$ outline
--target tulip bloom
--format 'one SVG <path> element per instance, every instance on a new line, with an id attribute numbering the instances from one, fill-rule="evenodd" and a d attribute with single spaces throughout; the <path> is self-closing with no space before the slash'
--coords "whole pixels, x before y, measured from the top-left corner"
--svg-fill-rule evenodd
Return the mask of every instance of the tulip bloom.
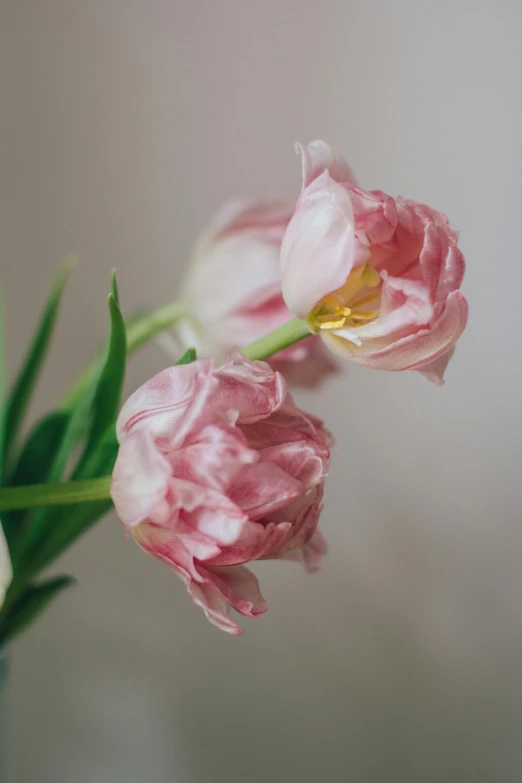
<path id="1" fill-rule="evenodd" d="M 147 552 L 170 566 L 184 581 L 194 602 L 202 607 L 209 620 L 228 633 L 241 634 L 241 628 L 227 615 L 230 606 L 243 615 L 256 616 L 267 609 L 256 578 L 244 565 L 258 559 L 289 559 L 302 561 L 309 570 L 315 569 L 326 546 L 317 529 L 329 456 L 331 437 L 318 419 L 300 411 L 287 391 L 284 377 L 263 362 L 250 362 L 238 353 L 217 368 L 210 359 L 165 369 L 133 394 L 122 409 L 117 424 L 120 448 L 113 475 L 111 492 L 118 515 L 138 544 Z"/>
<path id="2" fill-rule="evenodd" d="M 6 592 L 12 580 L 12 569 L 9 551 L 1 523 L 0 521 L 0 609 L 4 602 Z"/>
<path id="3" fill-rule="evenodd" d="M 195 347 L 199 357 L 209 357 L 226 353 L 230 347 L 242 347 L 256 340 L 290 320 L 292 316 L 283 300 L 279 270 L 279 255 L 281 242 L 293 212 L 293 202 L 244 199 L 228 203 L 223 207 L 197 242 L 179 297 L 186 307 L 186 314 L 177 327 L 177 335 L 184 348 Z M 309 387 L 317 385 L 326 375 L 335 371 L 336 366 L 318 338 L 312 336 L 302 342 L 286 349 L 269 360 L 272 367 L 283 372 L 290 383 Z"/>
<path id="4" fill-rule="evenodd" d="M 317 141 L 305 147 L 297 145 L 303 161 L 302 191 L 282 242 L 280 264 L 283 296 L 288 307 L 295 315 L 306 319 L 312 331 L 319 334 L 334 353 L 369 367 L 393 371 L 417 369 L 435 383 L 442 384 L 444 371 L 455 343 L 465 327 L 468 314 L 467 302 L 459 290 L 464 275 L 464 258 L 457 246 L 458 232 L 443 214 L 425 205 L 399 197 L 393 198 L 380 191 L 368 191 L 358 187 L 349 166 L 323 142 Z"/>

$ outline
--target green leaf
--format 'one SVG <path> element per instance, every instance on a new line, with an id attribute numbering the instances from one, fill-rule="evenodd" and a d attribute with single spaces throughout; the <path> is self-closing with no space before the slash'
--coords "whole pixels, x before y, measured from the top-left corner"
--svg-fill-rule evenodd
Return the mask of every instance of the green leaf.
<path id="1" fill-rule="evenodd" d="M 197 356 L 195 348 L 189 348 L 183 355 L 176 363 L 176 366 L 183 365 L 191 363 L 196 360 Z"/>
<path id="2" fill-rule="evenodd" d="M 47 566 L 95 523 L 112 508 L 112 500 L 104 500 L 83 504 L 79 504 L 63 508 L 55 508 L 49 523 L 48 535 L 43 536 L 31 562 L 31 573 L 36 573 Z M 100 444 L 85 465 L 85 472 L 92 478 L 111 475 L 118 452 L 119 444 L 113 435 L 103 439 Z"/>
<path id="3" fill-rule="evenodd" d="M 10 607 L 8 611 L 4 612 L 0 624 L 0 647 L 14 636 L 18 634 L 39 615 L 62 590 L 75 582 L 71 576 L 61 575 L 41 582 L 28 585 Z"/>
<path id="4" fill-rule="evenodd" d="M 83 454 L 78 467 L 74 473 L 76 479 L 81 472 L 83 477 L 87 477 L 80 467 L 86 460 L 89 454 L 104 435 L 107 427 L 114 425 L 119 406 L 125 371 L 126 345 L 125 326 L 122 315 L 111 293 L 109 297 L 109 306 L 111 318 L 111 325 L 105 353 L 98 373 L 77 402 L 76 407 L 70 412 L 67 425 L 48 474 L 48 482 L 55 482 L 61 479 L 75 447 L 86 430 L 88 421 L 92 417 Z"/>
<path id="5" fill-rule="evenodd" d="M 85 445 L 81 456 L 72 474 L 73 479 L 93 478 L 111 473 L 118 449 L 115 434 L 115 423 L 119 408 L 125 370 L 126 352 L 126 337 L 124 320 L 112 293 L 109 297 L 111 324 L 104 356 L 97 373 L 70 413 L 65 430 L 48 474 L 48 482 L 57 482 L 61 480 L 78 442 L 87 430 Z M 22 548 L 16 564 L 21 580 L 33 574 L 40 568 L 43 560 L 42 551 L 59 552 L 79 534 L 71 520 L 72 513 L 82 505 L 59 510 L 50 508 L 37 509 L 29 515 L 22 543 Z M 89 504 L 92 513 L 96 511 L 97 503 Z M 93 524 L 90 515 L 87 524 Z"/>
<path id="6" fill-rule="evenodd" d="M 10 486 L 18 486 L 43 483 L 47 480 L 54 455 L 64 434 L 70 414 L 64 411 L 55 411 L 41 418 L 32 429 L 23 446 L 21 453 L 10 480 Z M 12 557 L 16 560 L 18 551 L 22 547 L 25 528 L 25 523 L 30 513 L 26 511 L 14 511 L 2 516 L 4 531 L 9 542 Z"/>
<path id="7" fill-rule="evenodd" d="M 112 293 L 108 299 L 111 321 L 111 325 L 104 363 L 98 378 L 93 404 L 93 416 L 84 451 L 77 470 L 74 474 L 77 478 L 80 474 L 85 477 L 82 468 L 89 456 L 110 430 L 114 432 L 116 419 L 120 408 L 126 365 L 126 352 L 127 348 L 125 323 L 115 298 Z M 112 283 L 115 287 L 115 276 Z"/>
<path id="8" fill-rule="evenodd" d="M 56 278 L 45 306 L 31 344 L 11 390 L 6 407 L 4 453 L 4 457 L 7 463 L 15 446 L 16 440 L 48 350 L 56 321 L 62 295 L 73 264 L 69 262 L 62 266 Z"/>
<path id="9" fill-rule="evenodd" d="M 5 352 L 4 317 L 3 298 L 1 286 L 0 289 L 0 487 L 2 483 L 3 471 L 4 437 L 5 431 L 5 393 L 7 385 L 7 372 Z"/>
<path id="10" fill-rule="evenodd" d="M 71 458 L 74 450 L 84 433 L 97 387 L 92 383 L 78 401 L 77 405 L 69 414 L 60 441 L 50 462 L 46 480 L 51 483 L 60 481 Z M 40 541 L 45 537 L 48 526 L 52 524 L 52 509 L 41 508 L 29 513 L 25 518 L 26 522 L 21 539 L 17 541 L 12 551 L 15 576 L 26 577 L 28 573 L 32 573 L 30 561 L 32 552 L 39 547 Z M 14 522 L 10 522 L 10 527 L 13 527 Z"/>
<path id="11" fill-rule="evenodd" d="M 41 483 L 47 481 L 54 456 L 66 430 L 70 416 L 70 412 L 56 410 L 41 418 L 35 425 L 24 442 L 18 461 L 11 476 L 10 485 L 17 486 Z"/>
<path id="12" fill-rule="evenodd" d="M 116 276 L 116 272 L 113 268 L 111 275 L 111 292 L 114 299 L 117 305 L 119 306 L 119 296 L 117 283 Z"/>

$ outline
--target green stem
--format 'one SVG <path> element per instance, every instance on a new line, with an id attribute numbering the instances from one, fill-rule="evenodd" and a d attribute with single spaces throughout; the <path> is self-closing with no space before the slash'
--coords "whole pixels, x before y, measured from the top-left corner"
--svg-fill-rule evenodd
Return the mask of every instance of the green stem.
<path id="1" fill-rule="evenodd" d="M 110 500 L 110 492 L 111 476 L 79 481 L 73 481 L 51 484 L 38 484 L 15 487 L 8 487 L 0 489 L 0 512 L 48 506 L 69 505 L 106 500 Z"/>
<path id="2" fill-rule="evenodd" d="M 135 318 L 127 324 L 127 355 L 131 354 L 151 339 L 178 321 L 184 315 L 184 306 L 182 302 L 174 301 L 150 313 Z M 62 401 L 60 407 L 64 410 L 68 410 L 74 407 L 79 398 L 90 383 L 98 367 L 99 359 L 97 355 L 88 365 L 78 378 Z"/>
<path id="3" fill-rule="evenodd" d="M 312 335 L 306 321 L 298 318 L 294 318 L 261 338 L 242 348 L 241 351 L 246 357 L 252 360 L 263 360 L 291 345 Z"/>
<path id="4" fill-rule="evenodd" d="M 110 500 L 110 491 L 111 475 L 100 478 L 59 483 L 9 487 L 0 489 L 0 512 L 48 506 L 69 505 Z M 312 334 L 305 321 L 295 318 L 273 331 L 242 349 L 242 353 L 251 360 L 263 360 Z M 128 330 L 128 350 L 132 351 L 180 317 L 182 313 L 182 306 L 172 304 L 136 321 L 133 328 Z M 74 404 L 77 397 L 90 379 L 93 369 L 90 365 L 62 404 L 64 408 Z"/>

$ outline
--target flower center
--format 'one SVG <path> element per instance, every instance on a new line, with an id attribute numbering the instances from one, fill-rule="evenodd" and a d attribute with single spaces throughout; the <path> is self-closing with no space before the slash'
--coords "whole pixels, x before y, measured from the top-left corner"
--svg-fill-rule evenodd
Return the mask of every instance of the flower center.
<path id="1" fill-rule="evenodd" d="M 342 287 L 324 297 L 312 310 L 307 320 L 312 331 L 316 333 L 321 330 L 337 330 L 345 327 L 352 328 L 360 326 L 375 319 L 379 313 L 379 309 L 368 309 L 367 305 L 379 298 L 381 281 L 378 271 L 364 263 L 353 269 Z M 366 295 L 362 289 L 367 288 L 371 289 L 379 287 L 377 291 Z M 362 297 L 357 298 L 360 293 L 364 293 Z"/>

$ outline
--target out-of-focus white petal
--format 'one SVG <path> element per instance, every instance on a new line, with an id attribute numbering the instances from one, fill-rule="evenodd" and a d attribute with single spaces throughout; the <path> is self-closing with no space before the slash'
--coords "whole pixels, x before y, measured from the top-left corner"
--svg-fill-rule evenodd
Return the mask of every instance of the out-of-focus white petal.
<path id="1" fill-rule="evenodd" d="M 12 580 L 12 566 L 8 547 L 7 543 L 1 522 L 0 523 L 0 609 L 4 602 L 6 592 Z"/>

